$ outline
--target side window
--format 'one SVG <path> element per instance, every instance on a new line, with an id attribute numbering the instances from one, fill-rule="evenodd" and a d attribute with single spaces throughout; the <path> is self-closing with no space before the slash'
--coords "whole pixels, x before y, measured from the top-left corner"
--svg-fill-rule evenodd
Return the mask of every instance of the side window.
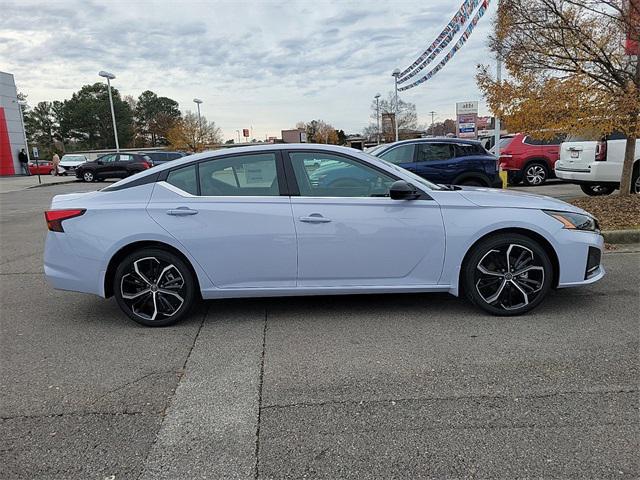
<path id="1" fill-rule="evenodd" d="M 196 170 L 196 164 L 170 171 L 167 177 L 167 183 L 171 184 L 184 191 L 193 195 L 198 195 L 197 187 Z"/>
<path id="2" fill-rule="evenodd" d="M 387 197 L 391 184 L 396 180 L 388 175 L 354 160 L 345 157 L 319 152 L 291 152 L 289 154 L 301 196 L 314 197 Z"/>
<path id="3" fill-rule="evenodd" d="M 455 144 L 456 157 L 462 157 L 480 155 L 487 155 L 487 153 L 481 145 L 471 144 L 465 144 L 459 143 L 461 144 Z"/>
<path id="4" fill-rule="evenodd" d="M 109 163 L 115 161 L 117 157 L 117 155 L 113 154 L 109 154 L 111 155 L 106 155 L 96 159 L 104 163 Z"/>
<path id="5" fill-rule="evenodd" d="M 274 153 L 263 153 L 265 154 L 243 155 L 201 162 L 199 168 L 201 195 L 206 196 L 276 196 L 280 195 L 276 165 L 276 157 Z"/>
<path id="6" fill-rule="evenodd" d="M 418 149 L 417 162 L 426 162 L 447 160 L 452 157 L 452 145 L 447 143 L 423 143 L 418 145 Z"/>
<path id="7" fill-rule="evenodd" d="M 393 164 L 412 163 L 414 162 L 414 144 L 409 144 L 407 145 L 402 145 L 391 149 L 379 155 L 379 157 Z"/>
<path id="8" fill-rule="evenodd" d="M 120 154 L 119 157 L 119 161 L 130 161 L 133 159 L 132 155 L 124 154 Z"/>
<path id="9" fill-rule="evenodd" d="M 523 143 L 529 145 L 531 145 L 538 146 L 543 144 L 543 142 L 530 136 L 525 136 L 522 142 Z"/>

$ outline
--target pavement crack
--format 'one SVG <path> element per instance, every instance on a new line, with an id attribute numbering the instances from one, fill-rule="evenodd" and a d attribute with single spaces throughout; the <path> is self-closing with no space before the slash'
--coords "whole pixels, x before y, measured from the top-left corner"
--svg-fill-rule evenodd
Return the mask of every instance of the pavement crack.
<path id="1" fill-rule="evenodd" d="M 124 389 L 128 387 L 155 375 L 176 374 L 176 371 L 163 371 L 159 372 L 153 372 L 146 374 L 131 381 L 126 383 L 106 392 L 98 397 L 92 402 L 89 404 L 90 406 L 94 405 L 99 401 L 105 397 Z M 183 373 L 178 372 L 179 376 Z"/>
<path id="2" fill-rule="evenodd" d="M 267 318 L 268 319 L 267 307 L 265 305 L 264 323 L 262 341 L 262 348 L 260 366 L 258 389 L 258 405 L 256 431 L 255 452 L 254 476 L 255 480 L 259 478 L 259 464 L 260 442 L 260 430 L 261 422 L 262 400 L 263 384 L 264 374 L 264 365 L 266 346 Z"/>
<path id="3" fill-rule="evenodd" d="M 310 408 L 332 405 L 377 404 L 414 403 L 437 401 L 478 400 L 522 400 L 544 398 L 549 398 L 557 396 L 580 395 L 632 394 L 638 393 L 639 389 L 616 389 L 614 390 L 574 391 L 552 392 L 533 394 L 493 395 L 469 395 L 438 397 L 417 397 L 358 400 L 347 399 L 343 400 L 329 400 L 317 402 L 299 402 L 287 404 L 281 404 L 265 405 L 260 408 L 265 409 Z"/>
<path id="4" fill-rule="evenodd" d="M 122 416 L 145 415 L 156 415 L 157 413 L 138 411 L 108 412 L 101 412 L 87 411 L 85 412 L 70 412 L 50 414 L 17 415 L 13 416 L 0 416 L 0 421 L 38 419 L 40 419 L 70 417 L 99 416 Z"/>
<path id="5" fill-rule="evenodd" d="M 171 393 L 170 397 L 161 413 L 161 421 L 153 441 L 147 451 L 144 459 L 141 463 L 142 467 L 137 478 L 139 480 L 145 472 L 145 467 L 150 455 L 158 441 L 158 436 L 163 426 L 167 411 L 172 402 L 176 392 L 186 372 L 187 364 L 195 347 L 204 324 L 209 312 L 209 306 L 208 303 L 202 317 L 200 324 L 185 358 L 182 368 L 178 375 L 178 380 L 176 383 L 175 387 Z"/>

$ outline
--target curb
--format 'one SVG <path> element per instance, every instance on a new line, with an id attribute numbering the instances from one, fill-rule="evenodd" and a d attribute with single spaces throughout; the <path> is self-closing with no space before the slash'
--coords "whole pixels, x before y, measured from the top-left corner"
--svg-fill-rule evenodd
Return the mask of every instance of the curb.
<path id="1" fill-rule="evenodd" d="M 66 184 L 74 183 L 78 181 L 77 179 L 72 179 L 74 180 L 67 180 L 59 182 L 46 183 L 38 184 L 26 187 L 23 190 L 36 188 L 47 187 Z"/>
<path id="2" fill-rule="evenodd" d="M 605 231 L 601 232 L 604 238 L 605 242 L 615 244 L 625 244 L 640 243 L 640 229 L 631 229 L 627 230 L 619 230 Z"/>

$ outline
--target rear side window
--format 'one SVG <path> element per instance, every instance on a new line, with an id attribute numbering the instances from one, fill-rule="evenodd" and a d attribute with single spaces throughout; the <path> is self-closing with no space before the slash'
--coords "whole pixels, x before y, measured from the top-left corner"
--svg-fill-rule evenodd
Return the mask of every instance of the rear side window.
<path id="1" fill-rule="evenodd" d="M 504 137 L 500 139 L 499 145 L 501 150 L 507 148 L 514 139 L 516 137 Z"/>
<path id="2" fill-rule="evenodd" d="M 417 162 L 426 162 L 447 160 L 452 157 L 452 145 L 448 143 L 423 143 L 418 145 L 418 149 Z"/>
<path id="3" fill-rule="evenodd" d="M 193 195 L 198 195 L 197 185 L 196 164 L 173 170 L 168 174 L 166 182 L 184 191 Z"/>
<path id="4" fill-rule="evenodd" d="M 486 155 L 487 153 L 482 146 L 474 144 L 456 144 L 455 147 L 456 157 L 461 157 L 482 155 Z"/>
<path id="5" fill-rule="evenodd" d="M 414 144 L 408 144 L 395 147 L 379 155 L 379 157 L 393 164 L 412 163 L 414 162 Z"/>
<path id="6" fill-rule="evenodd" d="M 201 196 L 276 196 L 280 194 L 277 176 L 276 159 L 274 152 L 265 154 L 243 155 L 207 161 L 200 163 L 199 171 Z"/>

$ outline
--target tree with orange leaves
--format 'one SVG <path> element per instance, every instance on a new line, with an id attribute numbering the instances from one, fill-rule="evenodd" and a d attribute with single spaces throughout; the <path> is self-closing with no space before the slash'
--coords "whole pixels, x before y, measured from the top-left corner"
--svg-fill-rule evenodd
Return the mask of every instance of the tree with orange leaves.
<path id="1" fill-rule="evenodd" d="M 491 76 L 486 66 L 480 66 L 477 81 L 494 113 L 505 119 L 513 130 L 532 132 L 543 138 L 562 133 L 606 135 L 614 131 L 623 132 L 627 138 L 620 193 L 629 195 L 634 165 L 636 140 L 640 133 L 640 60 L 638 52 L 630 56 L 629 46 L 639 39 L 640 0 L 500 0 L 490 47 L 505 63 L 508 74 L 507 80 L 499 82 Z"/>

